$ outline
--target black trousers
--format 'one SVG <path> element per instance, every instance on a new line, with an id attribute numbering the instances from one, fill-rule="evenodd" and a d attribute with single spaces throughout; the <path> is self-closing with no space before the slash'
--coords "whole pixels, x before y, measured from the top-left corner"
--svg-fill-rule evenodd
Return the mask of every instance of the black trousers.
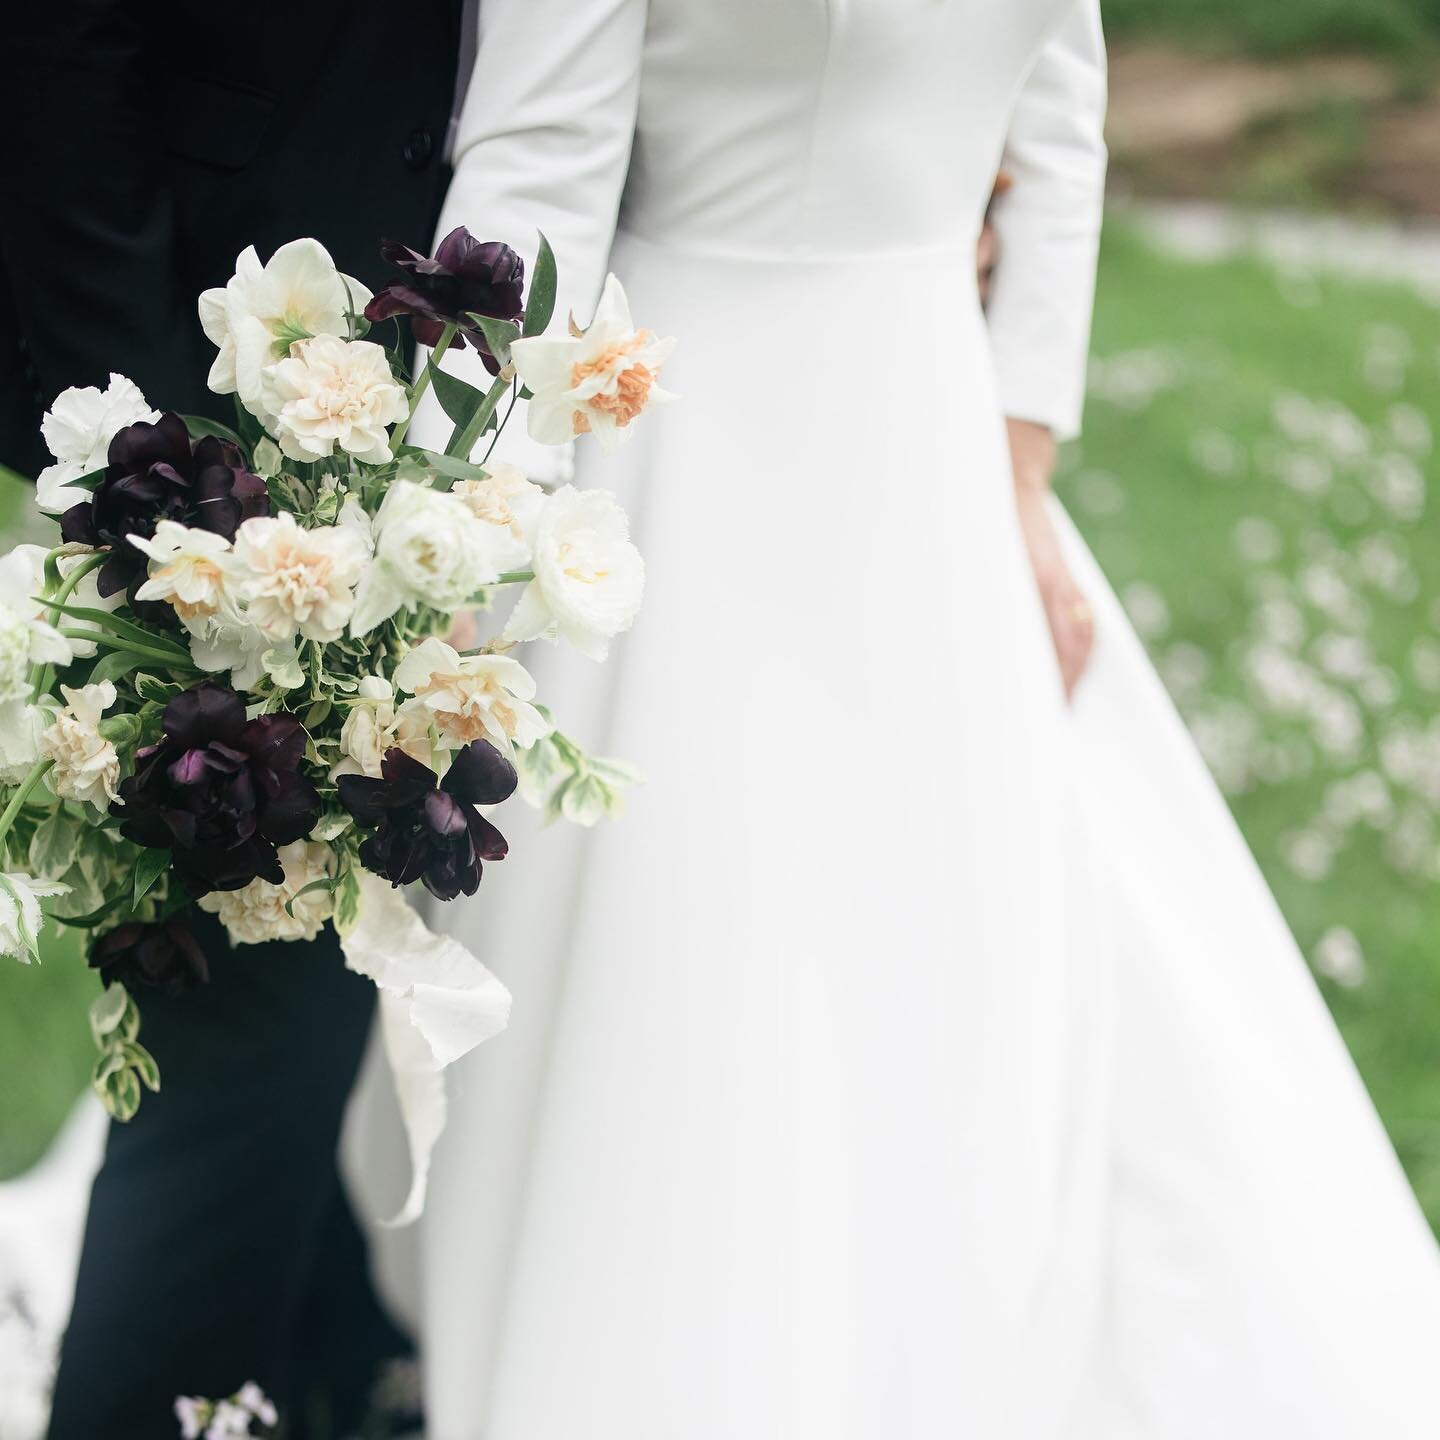
<path id="1" fill-rule="evenodd" d="M 147 1095 L 129 1124 L 112 1124 L 104 1163 L 94 1183 L 72 1317 L 62 1345 L 50 1440 L 174 1440 L 173 1401 L 178 1394 L 227 1396 L 248 1380 L 256 1380 L 283 1410 L 287 1436 L 321 1440 L 358 1426 L 378 1366 L 408 1346 L 383 1312 L 370 1285 L 365 1246 L 338 1179 L 336 1153 L 343 1111 L 362 1055 L 375 1002 L 374 985 L 347 970 L 329 928 L 315 942 L 229 947 L 218 924 L 207 915 L 194 927 L 211 963 L 211 982 L 180 997 L 140 994 L 141 1036 L 161 1067 L 162 1091 Z"/>

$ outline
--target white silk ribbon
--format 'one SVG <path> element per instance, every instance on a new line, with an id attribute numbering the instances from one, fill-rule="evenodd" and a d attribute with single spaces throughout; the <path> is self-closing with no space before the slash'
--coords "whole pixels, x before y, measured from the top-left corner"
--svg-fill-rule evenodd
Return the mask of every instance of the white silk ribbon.
<path id="1" fill-rule="evenodd" d="M 432 1153 L 446 1122 L 445 1068 L 507 1027 L 511 1002 L 509 991 L 480 961 L 453 938 L 432 932 L 399 892 L 381 878 L 367 873 L 361 876 L 361 899 L 358 920 L 341 941 L 348 968 L 371 979 L 379 987 L 382 1035 L 406 1131 L 412 1166 L 411 1188 L 399 1212 L 383 1225 L 396 1227 L 413 1223 L 424 1210 Z"/>

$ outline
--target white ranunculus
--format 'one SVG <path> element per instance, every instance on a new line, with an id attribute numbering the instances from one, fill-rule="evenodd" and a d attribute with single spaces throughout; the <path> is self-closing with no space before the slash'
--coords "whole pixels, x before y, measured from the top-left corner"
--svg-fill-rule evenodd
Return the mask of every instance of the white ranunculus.
<path id="1" fill-rule="evenodd" d="M 230 542 L 221 536 L 197 527 L 188 527 L 170 520 L 160 520 L 151 539 L 132 534 L 129 542 L 149 557 L 148 580 L 136 591 L 136 599 L 168 602 L 192 635 L 205 635 L 212 617 L 233 612 L 234 608 L 228 585 L 232 563 Z"/>
<path id="2" fill-rule="evenodd" d="M 348 336 L 347 306 L 359 314 L 371 298 L 369 290 L 352 278 L 340 275 L 327 251 L 315 239 L 300 239 L 281 246 L 263 266 L 253 246 L 239 254 L 234 275 L 225 286 L 204 291 L 199 300 L 199 316 L 207 337 L 220 348 L 207 380 L 211 391 L 222 394 L 237 393 L 248 410 L 265 420 L 261 397 L 263 370 L 289 354 L 292 345 L 311 336 Z"/>
<path id="3" fill-rule="evenodd" d="M 71 387 L 60 394 L 42 420 L 42 434 L 56 463 L 43 470 L 37 479 L 36 500 L 39 509 L 56 515 L 89 498 L 89 491 L 75 486 L 73 482 L 105 466 L 110 443 L 119 430 L 138 421 L 156 422 L 160 413 L 150 408 L 136 385 L 127 378 L 112 372 L 104 392 L 96 387 Z"/>
<path id="4" fill-rule="evenodd" d="M 116 688 L 111 682 L 105 681 L 76 688 L 60 686 L 65 703 L 40 737 L 40 754 L 54 762 L 50 775 L 51 786 L 59 797 L 91 804 L 102 810 L 117 799 L 121 765 L 114 744 L 102 736 L 99 728 L 104 712 L 116 702 Z"/>
<path id="5" fill-rule="evenodd" d="M 529 562 L 530 546 L 546 497 L 545 489 L 529 480 L 517 467 L 504 462 L 490 462 L 486 467 L 488 473 L 485 479 L 468 479 L 457 482 L 451 489 L 452 494 L 463 500 L 477 518 L 507 535 L 515 542 L 513 553 L 504 557 L 501 568 L 507 570 L 524 568 Z"/>
<path id="6" fill-rule="evenodd" d="M 70 886 L 56 882 L 43 882 L 21 872 L 0 873 L 0 954 L 27 963 L 38 958 L 37 938 L 43 923 L 39 899 L 68 893 Z"/>
<path id="7" fill-rule="evenodd" d="M 463 499 L 404 479 L 391 482 L 374 522 L 374 562 L 360 579 L 351 633 L 361 637 L 406 605 L 420 602 L 449 613 L 462 608 L 502 574 L 514 542 L 507 531 L 477 519 Z"/>
<path id="8" fill-rule="evenodd" d="M 650 331 L 634 329 L 627 297 L 616 276 L 608 276 L 592 325 L 580 336 L 543 335 L 515 340 L 510 350 L 518 376 L 533 394 L 528 406 L 528 426 L 531 437 L 543 444 L 566 444 L 582 433 L 593 432 L 607 451 L 629 437 L 631 423 L 649 405 L 674 398 L 654 381 L 676 343 L 674 339 L 657 339 Z"/>
<path id="9" fill-rule="evenodd" d="M 509 756 L 514 745 L 525 749 L 549 732 L 550 727 L 531 701 L 536 693 L 536 683 L 522 664 L 506 656 L 483 654 L 462 656 L 443 640 L 431 636 L 412 649 L 401 661 L 393 674 L 396 687 L 415 696 L 429 710 L 440 733 L 458 746 L 484 738 Z"/>
<path id="10" fill-rule="evenodd" d="M 371 675 L 362 678 L 341 732 L 340 741 L 343 759 L 330 770 L 332 779 L 344 774 L 362 774 L 377 778 L 381 777 L 383 757 L 388 749 L 396 748 L 433 769 L 434 754 L 430 712 L 422 702 L 414 699 L 397 704 L 392 684 L 382 677 Z"/>
<path id="11" fill-rule="evenodd" d="M 275 516 L 250 518 L 237 529 L 233 551 L 233 579 L 249 621 L 273 641 L 289 641 L 297 635 L 326 643 L 340 637 L 355 605 L 355 587 L 370 560 L 362 537 L 347 525 L 304 529 L 287 512 Z"/>
<path id="12" fill-rule="evenodd" d="M 534 543 L 534 578 L 526 587 L 502 635 L 508 641 L 563 637 L 591 659 L 605 660 L 611 638 L 629 628 L 640 606 L 644 584 L 644 562 L 629 538 L 627 516 L 609 492 L 565 486 L 550 497 L 542 513 Z"/>
<path id="13" fill-rule="evenodd" d="M 231 685 L 240 692 L 252 690 L 266 672 L 265 658 L 274 643 L 261 630 L 246 619 L 221 613 L 210 619 L 203 633 L 192 633 L 189 645 L 192 658 L 199 668 L 208 673 L 229 672 Z"/>
<path id="14" fill-rule="evenodd" d="M 40 546 L 23 544 L 0 557 L 0 706 L 27 699 L 30 693 L 30 668 L 35 664 L 69 665 L 74 653 L 70 643 L 44 617 L 44 612 L 34 597 L 42 593 L 45 550 Z"/>
<path id="15" fill-rule="evenodd" d="M 256 944 L 274 940 L 314 940 L 333 913 L 333 897 L 329 889 L 319 887 L 302 895 L 308 885 L 334 876 L 334 852 L 321 842 L 301 840 L 279 847 L 278 853 L 285 877 L 280 885 L 258 878 L 238 890 L 208 893 L 199 900 L 200 907 L 218 916 L 233 944 Z"/>
<path id="16" fill-rule="evenodd" d="M 283 454 L 295 460 L 311 462 L 329 458 L 337 448 L 366 463 L 379 464 L 390 460 L 388 427 L 405 418 L 410 407 L 405 389 L 395 382 L 384 348 L 367 341 L 347 341 L 326 334 L 294 344 L 291 355 L 266 368 L 262 380 L 262 405 L 273 420 L 273 428 Z"/>
<path id="17" fill-rule="evenodd" d="M 40 736 L 47 719 L 44 711 L 23 701 L 16 700 L 0 705 L 0 786 L 15 786 L 23 781 L 40 757 Z"/>

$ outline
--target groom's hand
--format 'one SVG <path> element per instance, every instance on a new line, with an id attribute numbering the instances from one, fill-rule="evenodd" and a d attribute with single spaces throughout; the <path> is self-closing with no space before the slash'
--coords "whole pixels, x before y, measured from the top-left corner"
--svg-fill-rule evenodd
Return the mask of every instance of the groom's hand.
<path id="1" fill-rule="evenodd" d="M 1031 422 L 1009 418 L 1007 425 L 1020 525 L 1053 640 L 1067 697 L 1072 696 L 1088 665 L 1094 642 L 1094 617 L 1089 603 L 1076 583 L 1065 560 L 1050 513 L 1050 484 L 1055 464 L 1056 446 L 1051 430 Z"/>

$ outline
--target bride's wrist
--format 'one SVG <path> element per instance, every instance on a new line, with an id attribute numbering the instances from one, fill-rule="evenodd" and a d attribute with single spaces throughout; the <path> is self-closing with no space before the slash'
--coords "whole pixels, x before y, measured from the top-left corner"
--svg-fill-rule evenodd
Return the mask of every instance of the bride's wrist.
<path id="1" fill-rule="evenodd" d="M 1008 417 L 1006 422 L 1014 481 L 1018 492 L 1044 495 L 1049 492 L 1056 461 L 1056 444 L 1053 433 L 1049 428 L 1035 422 Z"/>

